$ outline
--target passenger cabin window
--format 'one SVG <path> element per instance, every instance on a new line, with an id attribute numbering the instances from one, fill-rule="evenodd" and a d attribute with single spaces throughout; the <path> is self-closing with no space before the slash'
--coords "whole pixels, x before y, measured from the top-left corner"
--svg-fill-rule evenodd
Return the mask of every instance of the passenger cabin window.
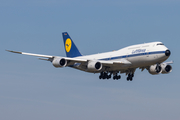
<path id="1" fill-rule="evenodd" d="M 165 45 L 163 43 L 159 43 L 156 45 Z"/>

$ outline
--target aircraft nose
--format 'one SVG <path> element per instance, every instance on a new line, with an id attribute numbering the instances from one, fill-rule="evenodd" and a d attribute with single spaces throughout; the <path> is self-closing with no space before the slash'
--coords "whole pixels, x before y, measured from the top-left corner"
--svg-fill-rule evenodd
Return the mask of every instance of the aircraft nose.
<path id="1" fill-rule="evenodd" d="M 165 53 L 166 56 L 170 56 L 171 53 L 170 50 L 166 50 Z"/>

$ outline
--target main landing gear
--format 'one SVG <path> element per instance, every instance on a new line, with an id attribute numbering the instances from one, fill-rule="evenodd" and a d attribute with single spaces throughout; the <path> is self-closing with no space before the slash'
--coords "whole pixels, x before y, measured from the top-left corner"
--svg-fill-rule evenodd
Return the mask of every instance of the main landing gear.
<path id="1" fill-rule="evenodd" d="M 115 80 L 121 79 L 121 76 L 116 74 L 119 74 L 117 73 L 112 74 L 114 75 L 113 78 Z"/>
<path id="2" fill-rule="evenodd" d="M 129 73 L 127 79 L 128 82 L 129 80 L 132 81 L 134 76 L 134 74 L 133 73 Z"/>
<path id="3" fill-rule="evenodd" d="M 110 79 L 112 74 L 112 72 L 101 72 L 99 78 L 100 79 Z M 116 80 L 120 79 L 122 77 L 119 75 L 116 74 L 118 73 L 113 73 L 113 79 Z"/>
<path id="4" fill-rule="evenodd" d="M 110 79 L 113 73 L 113 80 L 117 80 L 121 79 L 121 76 L 117 74 L 120 72 L 117 71 L 115 72 L 101 72 L 99 76 L 99 79 Z M 127 81 L 132 81 L 134 76 L 134 72 L 133 71 L 131 72 L 127 72 L 128 78 L 127 76 Z"/>
<path id="5" fill-rule="evenodd" d="M 101 72 L 99 78 L 100 79 L 110 79 L 111 77 L 111 75 L 112 73 L 107 74 L 109 73 L 107 72 Z"/>

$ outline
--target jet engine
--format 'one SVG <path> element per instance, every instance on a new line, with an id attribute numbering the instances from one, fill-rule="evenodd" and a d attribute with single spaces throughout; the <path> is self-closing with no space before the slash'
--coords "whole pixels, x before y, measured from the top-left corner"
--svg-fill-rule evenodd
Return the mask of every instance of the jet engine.
<path id="1" fill-rule="evenodd" d="M 167 64 L 161 64 L 162 70 L 162 74 L 167 74 L 171 72 L 172 70 L 172 66 Z"/>
<path id="2" fill-rule="evenodd" d="M 52 62 L 53 66 L 56 67 L 65 67 L 67 64 L 67 60 L 63 58 L 57 57 L 58 58 L 55 57 Z"/>
<path id="3" fill-rule="evenodd" d="M 154 75 L 159 74 L 162 72 L 162 68 L 161 65 L 157 64 L 153 65 L 152 64 L 149 68 L 149 70 L 148 70 L 150 74 Z"/>
<path id="4" fill-rule="evenodd" d="M 100 62 L 94 61 L 89 61 L 87 65 L 88 72 L 89 71 L 100 71 L 102 68 L 102 64 Z"/>

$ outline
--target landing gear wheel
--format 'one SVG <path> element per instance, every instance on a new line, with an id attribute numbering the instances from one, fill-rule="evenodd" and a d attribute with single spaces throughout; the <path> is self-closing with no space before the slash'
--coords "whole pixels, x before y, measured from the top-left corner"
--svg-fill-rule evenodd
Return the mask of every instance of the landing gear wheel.
<path id="1" fill-rule="evenodd" d="M 132 74 L 132 79 L 134 76 L 134 74 Z"/>

